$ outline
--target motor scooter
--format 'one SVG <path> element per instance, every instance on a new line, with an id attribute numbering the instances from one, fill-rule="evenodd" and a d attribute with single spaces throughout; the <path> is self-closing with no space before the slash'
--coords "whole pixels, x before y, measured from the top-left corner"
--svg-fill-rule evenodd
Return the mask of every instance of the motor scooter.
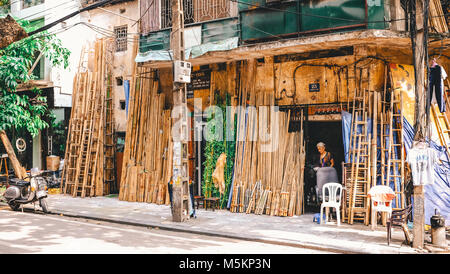
<path id="1" fill-rule="evenodd" d="M 48 207 L 46 199 L 47 197 L 47 183 L 45 179 L 40 175 L 39 169 L 33 168 L 30 172 L 30 181 L 26 181 L 22 179 L 15 178 L 9 179 L 9 185 L 4 193 L 4 197 L 11 209 L 15 211 L 19 210 L 20 206 L 24 204 L 33 203 L 39 200 L 39 204 L 42 209 L 44 213 L 48 213 Z"/>

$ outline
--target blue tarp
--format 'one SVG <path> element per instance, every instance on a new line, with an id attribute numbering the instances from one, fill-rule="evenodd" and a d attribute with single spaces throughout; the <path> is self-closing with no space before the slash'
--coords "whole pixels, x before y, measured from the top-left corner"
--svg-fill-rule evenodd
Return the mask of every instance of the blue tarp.
<path id="1" fill-rule="evenodd" d="M 129 80 L 125 80 L 124 83 L 125 102 L 126 104 L 126 114 L 128 117 L 128 110 L 129 100 L 130 86 L 130 82 Z"/>
<path id="2" fill-rule="evenodd" d="M 430 219 L 433 214 L 434 216 L 435 208 L 446 220 L 446 225 L 450 225 L 450 160 L 447 156 L 443 147 L 438 145 L 432 141 L 430 141 L 430 147 L 434 149 L 438 154 L 441 161 L 440 165 L 435 165 L 435 179 L 434 183 L 425 186 L 425 223 L 430 225 Z M 348 155 L 351 131 L 352 115 L 349 113 L 344 111 L 342 114 L 342 127 L 343 141 L 345 156 L 345 161 L 348 162 Z M 403 132 L 403 139 L 405 146 L 406 154 L 412 146 L 415 130 L 403 116 L 404 125 Z M 378 157 L 381 157 L 380 152 Z"/>
<path id="3" fill-rule="evenodd" d="M 434 166 L 434 183 L 425 185 L 424 189 L 425 193 L 425 223 L 430 225 L 430 219 L 435 213 L 435 209 L 445 218 L 447 227 L 450 223 L 450 160 L 445 152 L 444 147 L 438 145 L 434 142 L 430 140 L 430 147 L 437 152 L 442 163 Z M 414 129 L 404 117 L 404 128 L 403 132 L 404 136 L 406 153 L 412 146 L 414 134 Z"/>

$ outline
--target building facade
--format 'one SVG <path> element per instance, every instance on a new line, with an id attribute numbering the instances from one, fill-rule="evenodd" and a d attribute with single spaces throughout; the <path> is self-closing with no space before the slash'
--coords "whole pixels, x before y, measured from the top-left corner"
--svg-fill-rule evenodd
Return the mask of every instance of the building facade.
<path id="1" fill-rule="evenodd" d="M 372 171 L 363 175 L 363 182 L 352 174 L 352 179 L 346 179 L 347 164 L 356 165 L 347 157 L 352 157 L 351 139 L 346 134 L 356 136 L 350 129 L 344 133 L 345 112 L 355 115 L 356 105 L 366 102 L 364 114 L 368 117 L 379 122 L 377 130 L 386 126 L 393 127 L 377 114 L 388 111 L 388 105 L 381 106 L 394 94 L 401 93 L 403 99 L 397 108 L 401 108 L 403 117 L 413 126 L 415 103 L 411 41 L 408 25 L 408 7 L 405 1 L 396 0 L 338 1 L 271 1 L 267 0 L 214 1 L 194 0 L 184 2 L 184 43 L 186 60 L 193 64 L 192 84 L 188 86 L 188 105 L 194 116 L 197 107 L 195 99 L 201 99 L 201 111 L 217 103 L 217 98 L 229 96 L 231 106 L 257 106 L 252 96 L 271 96 L 272 100 L 269 104 L 294 113 L 301 109 L 304 118 L 291 117 L 292 124 L 303 119 L 302 129 L 305 140 L 306 166 L 314 164 L 317 159 L 316 143 L 325 141 L 328 150 L 334 154 L 339 181 L 352 183 L 352 191 L 343 215 L 350 223 L 355 218 L 369 224 L 367 190 L 381 181 L 395 189 L 397 197 L 394 208 L 404 208 L 407 202 L 404 198 L 406 181 L 385 182 L 385 175 L 377 172 L 378 160 L 373 152 L 363 168 Z M 153 79 L 157 84 L 159 94 L 164 94 L 165 108 L 172 108 L 172 54 L 170 49 L 171 15 L 170 1 L 140 0 L 140 11 L 142 20 L 139 52 L 136 59 L 139 66 L 156 74 Z M 441 1 L 439 5 L 433 2 L 430 25 L 429 55 L 439 59 L 440 66 L 449 70 L 448 56 L 450 41 L 443 34 L 448 33 L 447 1 Z M 204 152 L 205 142 L 191 142 L 189 176 L 194 179 L 198 195 L 205 195 L 205 162 L 208 156 Z M 233 192 L 244 193 L 255 186 L 257 176 L 247 182 L 235 182 L 238 169 L 246 169 L 236 160 L 231 185 L 226 185 L 229 190 L 228 208 L 233 208 Z M 384 148 L 375 137 L 367 150 L 389 149 L 389 144 Z M 432 139 L 439 144 L 437 126 L 432 124 Z M 399 156 L 393 161 L 405 164 L 405 154 L 397 150 Z M 361 94 L 371 94 L 370 99 L 360 103 Z M 405 165 L 395 168 L 404 173 Z M 399 124 L 397 130 L 404 130 L 403 124 Z M 139 167 L 146 161 L 133 163 Z M 409 148 L 403 143 L 403 152 Z M 273 193 L 283 190 L 278 187 Z M 379 112 L 373 109 L 377 104 Z M 308 183 L 305 176 L 304 187 Z M 122 183 L 128 182 L 126 176 Z M 394 137 L 397 143 L 400 137 Z"/>
<path id="2" fill-rule="evenodd" d="M 96 9 L 81 13 L 51 28 L 48 32 L 60 39 L 63 47 L 67 48 L 70 52 L 69 65 L 67 69 L 51 67 L 45 58 L 41 59 L 34 73 L 40 81 L 39 87 L 49 91 L 47 95 L 50 107 L 57 118 L 55 122 L 63 122 L 67 128 L 72 104 L 72 95 L 75 75 L 80 66 L 80 59 L 83 49 L 87 50 L 97 38 L 110 37 L 116 40 L 114 59 L 114 102 L 115 128 L 116 132 L 124 132 L 126 123 L 125 92 L 123 82 L 130 79 L 134 62 L 133 50 L 134 44 L 133 36 L 138 34 L 138 1 L 112 1 L 111 4 Z M 37 28 L 53 22 L 96 1 L 84 1 L 70 0 L 66 1 L 48 0 L 22 0 L 11 2 L 11 14 L 17 18 L 27 20 Z M 52 132 L 41 132 L 41 134 L 33 140 L 33 160 L 31 166 L 45 169 L 45 157 L 52 154 L 51 145 Z"/>

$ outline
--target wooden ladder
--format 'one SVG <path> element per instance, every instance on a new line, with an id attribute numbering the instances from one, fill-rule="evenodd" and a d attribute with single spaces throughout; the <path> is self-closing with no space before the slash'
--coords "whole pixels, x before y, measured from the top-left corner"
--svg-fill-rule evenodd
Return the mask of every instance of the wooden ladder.
<path id="1" fill-rule="evenodd" d="M 94 107 L 96 102 L 93 100 L 88 100 L 87 111 L 84 116 L 83 123 L 83 129 L 82 133 L 80 149 L 77 160 L 75 180 L 74 181 L 74 189 L 72 193 L 73 196 L 76 197 L 80 194 L 84 198 L 86 191 L 91 186 L 87 186 L 87 179 L 90 156 L 89 150 L 90 152 L 91 139 L 92 135 Z M 89 82 L 89 94 L 95 94 L 96 90 L 96 85 L 93 79 L 94 74 L 90 73 Z"/>
<path id="2" fill-rule="evenodd" d="M 89 148 L 88 160 L 87 161 L 88 165 L 86 167 L 82 190 L 81 197 L 85 197 L 87 194 L 91 197 L 96 195 L 96 184 L 98 181 L 97 179 L 99 159 L 101 144 L 101 140 L 103 121 L 103 96 L 104 92 L 96 83 L 94 101 L 92 117 L 91 138 Z M 100 74 L 99 81 L 101 81 L 102 77 Z"/>
<path id="3" fill-rule="evenodd" d="M 89 53 L 85 46 L 83 46 L 80 56 L 78 71 L 75 77 L 73 89 L 72 102 L 72 109 L 69 122 L 68 134 L 66 142 L 65 160 L 61 177 L 62 178 L 60 187 L 63 194 L 68 194 L 72 192 L 75 178 L 76 168 L 76 163 L 79 152 L 81 138 L 82 124 L 81 119 L 77 118 L 83 110 L 82 105 L 84 100 L 85 92 L 88 82 L 88 74 L 84 72 L 87 68 L 87 57 Z"/>
<path id="4" fill-rule="evenodd" d="M 106 107 L 105 112 L 105 128 L 104 141 L 105 151 L 104 166 L 105 174 L 104 178 L 105 188 L 105 193 L 118 192 L 118 188 L 116 184 L 116 180 L 115 171 L 116 167 L 115 162 L 116 147 L 115 146 L 115 133 L 114 110 L 114 102 L 113 89 L 111 75 L 109 75 L 108 78 L 107 90 L 105 102 Z"/>
<path id="5" fill-rule="evenodd" d="M 368 68 L 360 69 L 360 79 L 359 88 L 355 88 L 355 93 L 353 101 L 352 122 L 350 146 L 349 151 L 351 173 L 346 183 L 346 187 L 348 204 L 346 218 L 349 224 L 353 224 L 354 220 L 363 220 L 367 226 L 369 222 L 369 203 L 367 193 L 370 186 L 370 136 L 368 136 L 368 118 L 370 106 L 370 65 Z"/>
<path id="6" fill-rule="evenodd" d="M 64 167 L 62 176 L 64 184 L 63 194 L 69 194 L 73 193 L 75 182 L 77 168 L 76 167 L 80 151 L 83 126 L 83 121 L 79 118 L 75 118 L 80 116 L 84 112 L 83 104 L 85 95 L 86 97 L 89 74 L 85 72 L 78 75 L 74 89 L 75 94 L 72 106 L 72 111 L 69 126 L 68 136 L 66 145 L 66 149 Z"/>
<path id="7" fill-rule="evenodd" d="M 116 183 L 116 177 L 115 173 L 116 169 L 116 157 L 115 159 L 116 151 L 115 128 L 114 105 L 114 92 L 113 79 L 114 53 L 114 47 L 115 45 L 113 40 L 106 40 L 104 45 L 105 61 L 105 77 L 104 81 L 106 90 L 103 94 L 104 98 L 103 103 L 103 121 L 104 125 L 103 136 L 103 154 L 104 154 L 102 166 L 104 171 L 103 178 L 103 194 L 118 193 L 119 189 Z"/>
<path id="8" fill-rule="evenodd" d="M 388 186 L 395 185 L 393 187 L 396 197 L 393 203 L 393 209 L 401 209 L 405 208 L 406 203 L 404 191 L 405 165 L 405 156 L 403 132 L 403 113 L 402 109 L 403 99 L 402 92 L 398 90 L 399 91 L 392 91 L 390 101 L 389 123 L 388 143 L 384 146 L 387 148 L 388 156 L 386 165 L 383 167 L 386 175 L 386 180 L 383 184 Z"/>
<path id="9" fill-rule="evenodd" d="M 450 150 L 448 144 L 449 144 L 450 130 L 450 124 L 446 114 L 441 113 L 437 105 L 432 105 L 431 107 L 433 115 L 434 121 L 438 134 L 441 145 L 442 146 L 444 147 L 448 157 L 450 160 Z"/>

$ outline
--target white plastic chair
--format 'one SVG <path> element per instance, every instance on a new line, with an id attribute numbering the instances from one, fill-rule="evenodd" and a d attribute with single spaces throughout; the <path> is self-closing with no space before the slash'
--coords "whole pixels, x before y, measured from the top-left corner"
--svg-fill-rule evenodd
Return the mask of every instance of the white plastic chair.
<path id="1" fill-rule="evenodd" d="M 340 226 L 340 209 L 341 203 L 342 189 L 342 185 L 338 183 L 328 183 L 323 186 L 322 195 L 323 193 L 323 201 L 321 205 L 320 214 L 320 218 L 323 218 L 323 209 L 326 208 L 336 208 L 337 225 Z M 328 214 L 326 214 L 325 219 L 325 224 L 328 220 Z M 320 223 L 321 224 L 323 224 L 322 219 Z"/>
<path id="2" fill-rule="evenodd" d="M 395 197 L 395 192 L 388 186 L 380 185 L 376 185 L 371 188 L 368 193 L 368 196 L 371 200 L 371 207 L 372 229 L 374 229 L 377 225 L 377 212 L 383 212 L 387 213 L 387 219 L 389 219 L 392 214 L 392 201 Z"/>
<path id="3" fill-rule="evenodd" d="M 391 219 L 390 218 L 392 214 L 392 201 L 386 202 L 377 201 L 373 199 L 371 199 L 371 206 L 372 210 L 371 211 L 372 225 L 372 229 L 374 229 L 377 225 L 377 213 L 379 212 L 383 212 L 387 213 L 387 219 Z"/>

